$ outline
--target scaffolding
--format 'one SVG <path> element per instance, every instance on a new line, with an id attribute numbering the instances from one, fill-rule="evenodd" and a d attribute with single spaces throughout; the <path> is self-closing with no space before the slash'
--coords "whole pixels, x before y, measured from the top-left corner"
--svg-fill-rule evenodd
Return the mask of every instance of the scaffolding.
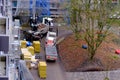
<path id="1" fill-rule="evenodd" d="M 17 3 L 15 15 L 17 15 L 24 16 L 22 15 L 27 16 L 28 16 L 30 12 L 29 9 L 30 3 L 29 5 L 29 0 L 17 0 Z"/>
<path id="2" fill-rule="evenodd" d="M 7 14 L 8 11 L 7 9 L 8 7 L 8 0 L 0 0 L 0 15 L 3 16 L 7 16 L 8 12 Z"/>
<path id="3" fill-rule="evenodd" d="M 41 7 L 41 12 L 40 10 L 41 14 L 41 15 L 46 16 L 50 16 L 50 5 L 49 0 L 36 0 L 36 6 L 37 8 Z M 37 13 L 38 13 L 38 12 L 37 11 Z"/>
<path id="4" fill-rule="evenodd" d="M 33 16 L 34 18 L 35 15 L 44 16 L 50 16 L 50 11 L 49 0 L 17 0 L 17 5 L 15 15 L 20 15 L 24 16 L 22 15 L 27 16 Z"/>

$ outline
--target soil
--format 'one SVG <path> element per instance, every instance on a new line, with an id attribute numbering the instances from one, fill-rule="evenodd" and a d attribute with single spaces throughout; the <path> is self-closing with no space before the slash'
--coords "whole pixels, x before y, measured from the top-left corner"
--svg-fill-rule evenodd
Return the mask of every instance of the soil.
<path id="1" fill-rule="evenodd" d="M 116 54 L 115 55 L 115 50 L 118 49 L 120 49 L 119 42 L 120 44 L 119 36 L 112 34 L 110 34 L 102 43 L 96 52 L 96 53 L 93 60 L 91 62 L 88 58 L 88 53 L 87 49 L 83 49 L 82 46 L 84 44 L 86 44 L 86 42 L 82 40 L 78 40 L 78 41 L 75 40 L 73 35 L 70 35 L 64 39 L 60 44 L 59 42 L 58 49 L 59 55 L 62 62 L 66 71 L 94 71 L 109 70 L 113 70 L 120 69 L 120 55 Z"/>

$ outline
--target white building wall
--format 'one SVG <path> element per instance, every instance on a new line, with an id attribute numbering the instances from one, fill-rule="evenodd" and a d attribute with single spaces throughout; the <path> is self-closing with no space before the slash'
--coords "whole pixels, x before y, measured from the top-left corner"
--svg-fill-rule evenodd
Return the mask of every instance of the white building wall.
<path id="1" fill-rule="evenodd" d="M 6 33 L 4 34 L 9 35 L 11 34 L 12 20 L 12 9 L 10 0 L 0 0 L 0 11 L 1 17 L 0 15 L 0 20 L 5 19 L 6 19 L 3 25 L 0 26 L 0 29 L 3 31 L 4 28 Z M 5 24 L 5 25 L 4 26 L 4 24 Z"/>

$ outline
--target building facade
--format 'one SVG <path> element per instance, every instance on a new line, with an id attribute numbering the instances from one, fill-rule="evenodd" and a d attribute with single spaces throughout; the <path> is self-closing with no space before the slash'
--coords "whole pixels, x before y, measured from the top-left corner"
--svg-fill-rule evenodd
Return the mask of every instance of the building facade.
<path id="1" fill-rule="evenodd" d="M 0 69 L 0 80 L 12 80 L 10 79 L 11 77 L 9 79 L 9 67 L 8 69 L 9 64 L 8 63 L 9 59 L 7 54 L 9 50 L 9 42 L 11 42 L 10 36 L 12 35 L 12 10 L 10 0 L 0 0 L 0 45 L 1 43 L 0 48 L 0 66 L 1 64 Z M 7 53 L 6 51 L 7 49 Z"/>
<path id="2" fill-rule="evenodd" d="M 11 23 L 12 20 L 12 16 L 11 18 L 12 14 L 12 11 L 11 4 L 9 0 L 0 0 L 0 34 L 8 34 L 8 36 L 11 32 L 12 21 Z"/>
<path id="3" fill-rule="evenodd" d="M 56 17 L 61 17 L 62 13 L 61 6 L 60 6 L 62 2 L 60 1 L 62 0 L 50 0 L 50 9 L 51 17 L 55 18 Z"/>
<path id="4" fill-rule="evenodd" d="M 34 10 L 32 9 L 35 9 L 34 13 L 35 12 L 40 16 L 47 16 L 55 18 L 53 17 L 59 17 L 59 16 L 61 13 L 60 6 L 61 0 L 12 0 L 12 12 L 13 16 L 15 16 L 19 14 L 20 13 L 18 9 L 22 8 L 23 10 L 23 8 L 27 10 L 26 11 L 30 14 L 27 14 L 30 16 L 32 11 Z M 34 4 L 35 1 L 35 6 Z M 24 6 L 27 5 L 26 7 Z M 22 11 L 21 9 L 20 11 Z"/>

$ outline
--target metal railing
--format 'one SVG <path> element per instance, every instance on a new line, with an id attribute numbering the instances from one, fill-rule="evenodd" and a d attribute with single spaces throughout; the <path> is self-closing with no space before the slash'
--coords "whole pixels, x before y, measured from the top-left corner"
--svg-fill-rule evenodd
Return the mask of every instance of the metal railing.
<path id="1" fill-rule="evenodd" d="M 33 79 L 32 75 L 29 70 L 26 66 L 26 62 L 22 60 L 20 60 L 19 63 L 19 74 L 20 80 L 34 80 L 34 77 Z"/>

